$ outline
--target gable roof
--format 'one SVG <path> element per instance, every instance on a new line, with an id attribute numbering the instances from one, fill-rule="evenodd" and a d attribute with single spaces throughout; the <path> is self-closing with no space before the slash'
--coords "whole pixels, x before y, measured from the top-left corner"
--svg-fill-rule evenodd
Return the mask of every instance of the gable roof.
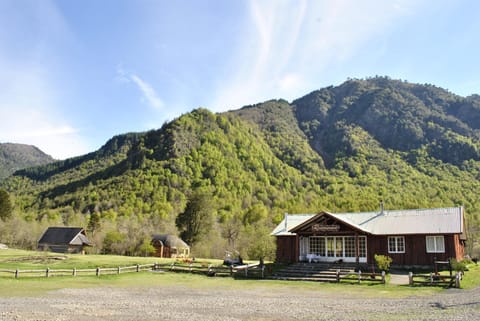
<path id="1" fill-rule="evenodd" d="M 299 225 L 303 223 L 313 217 L 317 215 L 315 214 L 291 214 L 285 213 L 285 217 L 284 218 L 277 226 L 272 232 L 271 235 L 276 236 L 287 236 L 294 235 L 294 233 L 290 232 L 290 230 Z"/>
<path id="2" fill-rule="evenodd" d="M 425 209 L 401 210 L 395 210 L 391 211 L 383 210 L 379 212 L 339 213 L 335 214 L 326 212 L 315 214 L 290 215 L 286 214 L 285 218 L 271 234 L 276 236 L 287 235 L 293 235 L 301 228 L 315 221 L 317 217 L 325 215 L 362 232 L 377 235 L 395 235 L 418 234 L 460 234 L 464 233 L 464 208 L 461 207 Z M 287 227 L 285 230 L 285 220 L 287 220 Z"/>
<path id="3" fill-rule="evenodd" d="M 162 246 L 167 246 L 171 248 L 190 248 L 189 245 L 180 238 L 178 236 L 165 234 L 156 234 L 158 235 L 153 235 L 152 240 L 153 241 L 159 241 L 164 245 Z"/>
<path id="4" fill-rule="evenodd" d="M 84 229 L 79 227 L 49 227 L 44 233 L 38 242 L 40 244 L 59 244 L 82 245 L 91 245 L 90 241 L 86 238 Z"/>

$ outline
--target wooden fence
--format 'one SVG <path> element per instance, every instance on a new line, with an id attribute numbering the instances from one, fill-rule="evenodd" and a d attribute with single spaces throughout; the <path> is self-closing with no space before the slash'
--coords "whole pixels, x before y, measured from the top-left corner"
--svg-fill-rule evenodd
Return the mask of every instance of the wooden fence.
<path id="1" fill-rule="evenodd" d="M 197 264 L 167 263 L 164 264 L 154 263 L 153 264 L 137 265 L 121 267 L 111 267 L 83 269 L 49 269 L 51 268 L 42 269 L 20 270 L 0 269 L 0 275 L 5 274 L 14 276 L 15 278 L 26 277 L 43 277 L 66 276 L 93 275 L 97 276 L 146 271 L 152 271 L 156 272 L 165 271 L 203 274 L 210 276 L 238 276 L 255 278 L 256 277 L 264 278 L 264 266 L 260 268 L 258 264 L 250 264 L 239 266 L 229 267 L 214 265 Z"/>
<path id="2" fill-rule="evenodd" d="M 433 273 L 427 274 L 413 274 L 411 271 L 409 274 L 409 284 L 412 286 L 417 285 L 430 286 L 434 286 L 451 287 L 460 288 L 460 281 L 462 278 L 462 273 L 458 272 L 454 275 L 441 275 Z"/>
<path id="3" fill-rule="evenodd" d="M 154 264 L 139 265 L 121 267 L 109 268 L 99 268 L 101 267 L 86 269 L 78 269 L 74 268 L 70 269 L 52 269 L 48 268 L 44 269 L 18 270 L 0 269 L 0 274 L 12 274 L 15 278 L 26 277 L 42 277 L 65 276 L 90 275 L 97 275 L 95 276 L 117 274 L 132 272 L 138 272 L 142 271 L 151 270 L 154 266 Z"/>

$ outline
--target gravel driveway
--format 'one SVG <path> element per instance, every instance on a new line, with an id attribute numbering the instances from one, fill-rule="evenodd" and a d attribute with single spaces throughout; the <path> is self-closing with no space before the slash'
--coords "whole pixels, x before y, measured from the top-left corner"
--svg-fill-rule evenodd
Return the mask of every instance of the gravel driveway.
<path id="1" fill-rule="evenodd" d="M 0 321 L 23 320 L 67 320 L 72 321 L 113 320 L 117 321 L 128 320 L 244 320 L 275 321 L 288 320 L 408 320 L 480 320 L 480 288 L 469 290 L 450 289 L 434 296 L 396 299 L 388 298 L 364 298 L 357 294 L 353 295 L 337 294 L 332 290 L 306 291 L 296 288 L 292 290 L 288 288 L 277 290 L 259 288 L 230 291 L 226 289 L 193 289 L 183 286 L 159 286 L 146 288 L 106 288 L 64 289 L 50 292 L 42 297 L 8 298 L 0 298 Z"/>

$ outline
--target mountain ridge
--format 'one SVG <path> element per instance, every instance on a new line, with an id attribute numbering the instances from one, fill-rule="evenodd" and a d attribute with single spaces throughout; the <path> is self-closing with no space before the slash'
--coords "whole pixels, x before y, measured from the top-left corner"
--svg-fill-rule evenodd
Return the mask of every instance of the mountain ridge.
<path id="1" fill-rule="evenodd" d="M 37 147 L 32 145 L 9 143 L 0 143 L 0 180 L 4 179 L 18 170 L 31 167 L 47 164 L 56 161 L 51 156 L 46 154 Z"/>
<path id="2" fill-rule="evenodd" d="M 445 207 L 463 204 L 467 207 L 469 226 L 480 227 L 480 197 L 474 192 L 479 188 L 480 168 L 480 100 L 478 96 L 461 97 L 436 86 L 414 84 L 385 77 L 351 79 L 342 84 L 319 89 L 289 103 L 284 100 L 272 100 L 231 111 L 216 114 L 202 108 L 183 115 L 155 130 L 115 136 L 99 150 L 80 157 L 17 172 L 2 184 L 16 197 L 19 214 L 39 222 L 46 220 L 67 223 L 81 220 L 96 237 L 98 251 L 126 253 L 126 249 L 113 248 L 108 236 L 115 231 L 121 234 L 123 243 L 129 245 L 141 243 L 132 233 L 145 236 L 152 232 L 178 233 L 174 218 L 184 211 L 192 191 L 199 190 L 208 195 L 213 203 L 215 222 L 208 237 L 194 247 L 200 254 L 220 257 L 226 247 L 239 247 L 244 257 L 252 257 L 255 252 L 254 238 L 267 236 L 271 227 L 280 221 L 284 212 L 301 213 L 327 210 L 335 212 L 375 210 L 382 199 L 389 208 Z"/>

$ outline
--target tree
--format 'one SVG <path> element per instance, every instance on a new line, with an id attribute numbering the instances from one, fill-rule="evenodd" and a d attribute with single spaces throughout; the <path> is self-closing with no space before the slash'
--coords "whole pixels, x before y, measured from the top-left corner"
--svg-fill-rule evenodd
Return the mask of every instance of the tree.
<path id="1" fill-rule="evenodd" d="M 13 208 L 9 195 L 6 190 L 0 189 L 0 219 L 4 221 L 12 215 Z"/>
<path id="2" fill-rule="evenodd" d="M 207 234 L 213 223 L 213 206 L 211 200 L 211 195 L 205 192 L 199 191 L 195 191 L 189 198 L 184 212 L 179 214 L 176 220 L 176 225 L 180 232 L 180 237 L 191 246 L 200 240 L 203 236 Z"/>

